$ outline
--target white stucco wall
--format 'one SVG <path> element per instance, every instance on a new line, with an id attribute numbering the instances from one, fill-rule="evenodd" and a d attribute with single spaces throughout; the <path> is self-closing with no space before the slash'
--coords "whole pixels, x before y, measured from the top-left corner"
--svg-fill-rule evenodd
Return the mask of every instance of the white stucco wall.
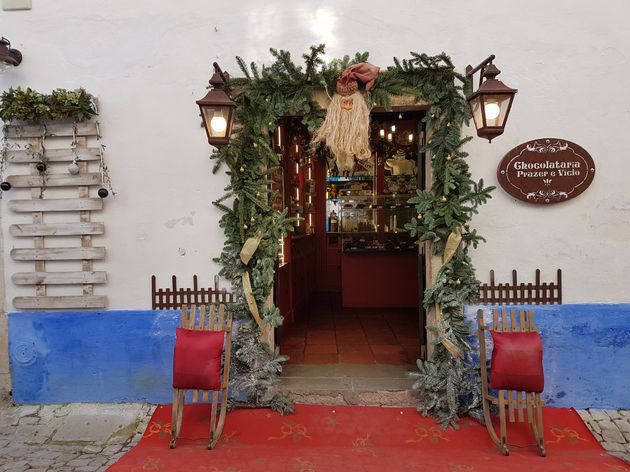
<path id="1" fill-rule="evenodd" d="M 106 235 L 94 240 L 108 247 L 107 259 L 94 265 L 109 272 L 109 284 L 94 289 L 96 294 L 108 294 L 112 309 L 150 309 L 149 276 L 157 273 L 165 286 L 171 273 L 183 278 L 197 272 L 206 285 L 218 269 L 211 259 L 221 251 L 222 233 L 217 224 L 220 213 L 209 203 L 222 194 L 226 176 L 211 174 L 210 153 L 194 101 L 203 96 L 213 60 L 236 75 L 235 54 L 249 61 L 270 62 L 269 47 L 289 49 L 297 58 L 313 43 L 326 42 L 328 58 L 370 50 L 370 61 L 384 68 L 392 63 L 391 56 L 406 57 L 410 50 L 429 53 L 447 52 L 461 71 L 494 53 L 505 84 L 519 89 L 506 133 L 491 143 L 477 138 L 468 145 L 473 176 L 496 184 L 496 168 L 502 156 L 515 145 L 539 137 L 561 137 L 578 143 L 592 154 L 598 171 L 591 187 L 577 199 L 544 208 L 515 201 L 500 189 L 473 222 L 489 241 L 472 254 L 481 280 L 487 280 L 487 270 L 494 268 L 499 279 L 507 279 L 513 267 L 526 279 L 538 266 L 550 280 L 558 267 L 564 270 L 564 302 L 630 302 L 625 275 L 629 272 L 630 194 L 626 181 L 630 165 L 625 149 L 630 120 L 630 93 L 624 81 L 630 73 L 628 56 L 630 3 L 625 0 L 592 1 L 483 1 L 315 2 L 297 1 L 167 2 L 163 0 L 110 1 L 67 0 L 55 2 L 34 2 L 32 11 L 0 12 L 0 30 L 25 57 L 21 66 L 0 76 L 0 91 L 18 85 L 44 91 L 82 86 L 99 98 L 101 124 L 111 176 L 119 197 L 106 199 L 106 209 L 92 219 L 106 222 Z M 33 289 L 12 285 L 9 274 L 32 266 L 13 262 L 5 252 L 6 307 L 11 310 L 14 295 L 33 295 Z M 29 244 L 10 237 L 7 227 L 19 217 L 7 210 L 7 200 L 18 197 L 13 191 L 0 204 L 6 251 Z"/>

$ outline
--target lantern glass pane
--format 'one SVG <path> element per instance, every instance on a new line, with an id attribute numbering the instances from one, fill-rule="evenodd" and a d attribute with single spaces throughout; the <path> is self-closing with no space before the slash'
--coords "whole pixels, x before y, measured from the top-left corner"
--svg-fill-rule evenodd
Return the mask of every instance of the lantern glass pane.
<path id="1" fill-rule="evenodd" d="M 483 100 L 486 121 L 485 125 L 491 127 L 504 127 L 507 113 L 511 98 L 511 95 L 505 94 L 495 94 L 493 95 L 486 95 Z"/>
<path id="2" fill-rule="evenodd" d="M 474 122 L 477 129 L 484 127 L 481 106 L 481 98 L 482 97 L 478 96 L 473 99 L 470 103 L 471 110 Z"/>
<path id="3" fill-rule="evenodd" d="M 225 138 L 228 132 L 228 128 L 230 111 L 229 107 L 216 107 L 206 106 L 203 107 L 204 119 L 207 129 L 209 137 L 214 138 Z"/>

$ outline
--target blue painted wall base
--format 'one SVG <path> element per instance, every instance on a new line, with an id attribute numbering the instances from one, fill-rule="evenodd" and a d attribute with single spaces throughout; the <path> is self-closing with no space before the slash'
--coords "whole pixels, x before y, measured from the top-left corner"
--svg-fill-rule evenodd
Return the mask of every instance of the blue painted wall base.
<path id="1" fill-rule="evenodd" d="M 543 341 L 543 363 L 545 379 L 545 387 L 542 396 L 548 406 L 556 407 L 593 408 L 630 408 L 630 304 L 575 304 L 571 305 L 549 305 L 514 307 L 508 308 L 525 309 L 532 309 Z M 476 309 L 483 309 L 485 323 L 491 324 L 491 306 L 470 306 L 465 308 L 467 317 L 474 322 L 474 329 L 476 333 Z"/>
<path id="2" fill-rule="evenodd" d="M 172 399 L 172 372 L 175 332 L 179 319 L 179 311 L 98 311 L 94 312 L 21 312 L 9 314 L 9 350 L 12 378 L 13 398 L 18 403 L 115 402 L 131 402 L 170 403 Z"/>
<path id="3" fill-rule="evenodd" d="M 18 312 L 9 314 L 9 350 L 14 400 L 19 404 L 82 402 L 136 402 L 167 403 L 171 401 L 172 356 L 179 313 L 174 311 L 96 311 L 92 312 Z M 567 407 L 630 408 L 630 304 L 591 304 L 587 305 L 559 305 L 534 307 L 544 346 L 545 389 L 544 396 L 550 406 Z M 466 308 L 467 317 L 474 319 L 477 308 L 490 308 L 471 306 Z"/>

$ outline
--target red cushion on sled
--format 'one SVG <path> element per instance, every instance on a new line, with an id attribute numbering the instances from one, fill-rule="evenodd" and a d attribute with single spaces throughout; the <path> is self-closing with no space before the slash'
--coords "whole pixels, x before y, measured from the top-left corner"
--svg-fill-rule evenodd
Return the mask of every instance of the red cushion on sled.
<path id="1" fill-rule="evenodd" d="M 221 386 L 221 358 L 224 342 L 224 331 L 193 330 L 181 328 L 176 328 L 176 340 L 174 352 L 173 381 L 173 388 L 212 390 L 218 390 Z"/>
<path id="2" fill-rule="evenodd" d="M 544 386 L 544 378 L 542 360 L 542 342 L 539 333 L 533 332 L 499 332 L 491 331 L 494 344 L 490 377 L 490 386 L 494 389 L 501 389 L 541 393 Z"/>

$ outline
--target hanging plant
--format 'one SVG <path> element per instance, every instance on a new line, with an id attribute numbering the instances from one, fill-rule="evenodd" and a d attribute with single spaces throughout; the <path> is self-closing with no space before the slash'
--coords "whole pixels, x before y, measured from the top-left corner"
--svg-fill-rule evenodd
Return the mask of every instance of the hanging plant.
<path id="1" fill-rule="evenodd" d="M 97 114 L 94 97 L 81 88 L 71 91 L 59 88 L 54 90 L 51 94 L 49 99 L 50 105 L 50 118 L 54 120 L 59 119 L 71 119 L 77 122 L 84 122 Z"/>
<path id="2" fill-rule="evenodd" d="M 336 59 L 327 64 L 323 62 L 324 45 L 318 45 L 302 56 L 305 66 L 296 65 L 287 51 L 270 49 L 275 62 L 268 66 L 248 65 L 237 56 L 237 62 L 244 77 L 230 80 L 230 84 L 237 92 L 233 98 L 238 103 L 235 132 L 229 144 L 211 156 L 216 162 L 213 172 L 225 165 L 230 181 L 225 195 L 213 203 L 225 213 L 219 222 L 226 236 L 222 254 L 216 259 L 222 266 L 220 273 L 231 282 L 237 297 L 236 316 L 245 321 L 235 340 L 235 382 L 245 397 L 241 403 L 251 406 L 270 405 L 286 412 L 289 405 L 283 397 L 269 398 L 285 359 L 261 340 L 262 330 L 251 321 L 252 315 L 244 296 L 243 273 L 251 274 L 251 290 L 257 307 L 264 306 L 271 293 L 274 267 L 279 247 L 279 240 L 292 227 L 284 212 L 274 211 L 269 203 L 275 198 L 269 187 L 269 174 L 279 163 L 270 140 L 278 119 L 284 115 L 299 114 L 311 134 L 315 134 L 324 119 L 324 111 L 313 97 L 322 91 L 330 96 L 342 71 L 351 65 L 367 62 L 368 52 Z M 442 256 L 444 265 L 440 270 L 435 285 L 424 293 L 424 307 L 438 310 L 438 324 L 429 328 L 437 332 L 437 342 L 432 358 L 425 362 L 419 360 L 414 389 L 419 392 L 420 410 L 435 417 L 443 425 L 454 425 L 459 416 L 466 413 L 475 415 L 480 411 L 478 371 L 473 367 L 468 339 L 470 328 L 463 315 L 463 305 L 475 302 L 479 285 L 467 250 L 484 239 L 468 226 L 470 218 L 489 197 L 493 188 L 472 180 L 462 147 L 470 138 L 461 136 L 461 127 L 469 121 L 469 109 L 462 94 L 466 79 L 457 72 L 448 56 L 411 53 L 411 58 L 400 61 L 394 57 L 394 65 L 382 70 L 366 98 L 372 105 L 391 107 L 391 96 L 407 95 L 431 105 L 431 112 L 425 119 L 431 138 L 421 150 L 431 155 L 433 181 L 430 190 L 420 191 L 409 202 L 415 205 L 418 215 L 406 227 L 420 244 L 429 241 L 433 254 Z M 270 329 L 281 324 L 282 318 L 277 307 L 271 306 L 261 310 L 262 319 Z M 242 247 L 253 238 L 261 238 L 258 249 L 245 264 L 239 257 Z"/>
<path id="3" fill-rule="evenodd" d="M 77 122 L 83 122 L 97 114 L 93 96 L 81 88 L 73 91 L 62 89 L 56 89 L 50 94 L 42 94 L 30 88 L 24 89 L 17 87 L 4 92 L 0 97 L 0 119 L 6 122 L 16 120 L 31 123 L 40 123 L 46 120 L 71 119 Z"/>
<path id="4" fill-rule="evenodd" d="M 71 91 L 60 88 L 56 89 L 50 94 L 43 94 L 30 88 L 24 89 L 17 87 L 4 92 L 0 96 L 0 119 L 4 120 L 2 149 L 0 153 L 0 177 L 3 191 L 9 190 L 12 186 L 3 180 L 10 144 L 6 137 L 6 128 L 10 122 L 18 122 L 28 124 L 40 124 L 43 128 L 43 132 L 38 150 L 27 145 L 27 149 L 36 160 L 36 168 L 42 179 L 42 186 L 40 190 L 40 199 L 45 191 L 49 170 L 45 142 L 48 135 L 46 123 L 62 120 L 72 120 L 74 127 L 72 145 L 74 158 L 68 169 L 70 173 L 78 173 L 76 153 L 76 140 L 77 128 L 76 124 L 90 119 L 98 114 L 95 98 L 82 88 Z M 105 146 L 102 142 L 99 123 L 95 121 L 99 153 L 99 169 L 101 176 L 102 187 L 98 191 L 98 195 L 102 198 L 107 197 L 110 193 L 115 196 L 108 170 L 104 157 Z"/>

